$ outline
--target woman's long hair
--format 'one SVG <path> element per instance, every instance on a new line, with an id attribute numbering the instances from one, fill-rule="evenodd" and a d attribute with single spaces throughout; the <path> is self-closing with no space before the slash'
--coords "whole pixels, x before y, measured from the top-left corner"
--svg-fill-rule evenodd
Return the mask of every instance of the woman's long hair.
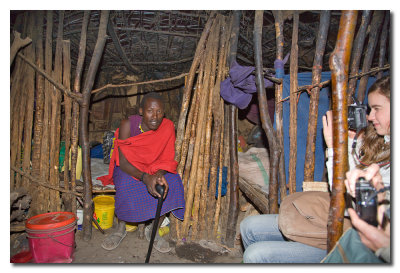
<path id="1" fill-rule="evenodd" d="M 362 146 L 359 152 L 359 164 L 357 167 L 362 169 L 365 168 L 373 163 L 376 163 L 382 165 L 390 162 L 390 142 L 385 143 L 384 136 L 378 135 L 372 123 L 370 121 L 366 129 L 365 129 Z M 386 76 L 376 81 L 370 88 L 368 94 L 372 93 L 377 92 L 384 96 L 390 100 L 390 77 Z"/>

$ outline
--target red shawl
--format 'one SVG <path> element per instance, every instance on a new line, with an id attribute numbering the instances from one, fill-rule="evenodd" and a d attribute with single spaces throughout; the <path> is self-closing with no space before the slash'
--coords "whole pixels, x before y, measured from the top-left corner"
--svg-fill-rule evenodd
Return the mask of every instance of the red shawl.
<path id="1" fill-rule="evenodd" d="M 114 163 L 119 167 L 119 154 L 118 147 L 121 150 L 128 162 L 141 171 L 146 173 L 153 174 L 160 170 L 164 170 L 172 173 L 176 173 L 177 162 L 174 160 L 175 152 L 175 130 L 172 121 L 164 118 L 159 128 L 155 131 L 151 130 L 130 138 L 123 140 L 118 139 L 119 129 L 116 130 L 115 135 L 114 148 L 109 166 L 109 174 L 105 176 L 99 177 L 97 179 L 102 181 L 103 185 L 113 184 L 113 177 Z"/>

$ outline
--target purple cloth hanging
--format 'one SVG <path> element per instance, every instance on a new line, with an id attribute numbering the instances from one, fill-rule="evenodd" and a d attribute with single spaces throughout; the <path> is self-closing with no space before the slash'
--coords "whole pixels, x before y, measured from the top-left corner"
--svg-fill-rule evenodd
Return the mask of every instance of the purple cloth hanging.
<path id="1" fill-rule="evenodd" d="M 255 67 L 245 66 L 241 66 L 235 61 L 233 61 L 229 74 L 228 78 L 221 83 L 220 94 L 222 98 L 226 101 L 235 105 L 240 109 L 246 108 L 249 104 L 252 98 L 252 94 L 257 92 L 257 89 L 255 81 L 255 75 L 250 74 L 255 70 Z M 266 87 L 272 86 L 272 82 L 266 79 L 264 79 L 265 88 Z"/>

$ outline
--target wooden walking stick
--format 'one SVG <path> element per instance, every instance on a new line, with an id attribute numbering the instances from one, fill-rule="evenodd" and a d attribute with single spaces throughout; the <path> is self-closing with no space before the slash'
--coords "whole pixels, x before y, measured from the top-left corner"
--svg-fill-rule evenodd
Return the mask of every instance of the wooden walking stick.
<path id="1" fill-rule="evenodd" d="M 315 146 L 318 116 L 318 107 L 320 87 L 314 87 L 311 91 L 309 111 L 308 131 L 307 138 L 306 151 L 304 169 L 304 181 L 314 181 L 315 159 Z M 330 11 L 321 11 L 319 29 L 317 38 L 315 54 L 312 73 L 312 85 L 320 83 L 321 79 L 321 75 L 326 42 L 329 27 L 330 15 Z"/>
<path id="2" fill-rule="evenodd" d="M 330 68 L 332 72 L 332 105 L 333 127 L 333 148 L 334 152 L 333 169 L 333 181 L 331 199 L 328 220 L 328 252 L 332 249 L 343 233 L 343 227 L 345 203 L 344 195 L 345 193 L 345 185 L 344 187 L 345 174 L 348 169 L 348 134 L 347 111 L 347 96 L 348 72 L 350 55 L 354 34 L 357 16 L 357 11 L 342 11 L 339 27 L 339 31 L 335 48 L 330 58 Z"/>

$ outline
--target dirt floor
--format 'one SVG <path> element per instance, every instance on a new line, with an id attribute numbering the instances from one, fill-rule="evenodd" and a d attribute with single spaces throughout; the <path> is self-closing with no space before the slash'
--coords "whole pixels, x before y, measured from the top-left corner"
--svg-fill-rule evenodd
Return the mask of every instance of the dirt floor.
<path id="1" fill-rule="evenodd" d="M 76 246 L 73 263 L 81 264 L 92 263 L 132 263 L 137 264 L 145 262 L 148 249 L 149 243 L 145 238 L 141 238 L 139 230 L 133 232 L 129 232 L 119 246 L 119 247 L 111 251 L 104 250 L 101 246 L 101 242 L 108 234 L 112 233 L 112 229 L 105 230 L 104 236 L 99 230 L 93 229 L 92 234 L 92 238 L 89 242 L 85 242 L 82 238 L 82 231 L 77 231 L 75 240 Z M 217 245 L 212 242 L 203 241 L 196 243 L 188 243 L 178 246 L 174 242 L 170 241 L 170 245 L 173 249 L 168 253 L 161 253 L 153 248 L 150 258 L 150 263 L 165 264 L 204 263 L 210 264 L 221 263 L 240 263 L 242 260 L 242 253 L 240 244 L 236 244 L 235 249 L 228 249 L 222 246 Z"/>
<path id="2" fill-rule="evenodd" d="M 76 246 L 73 255 L 73 264 L 144 264 L 148 250 L 149 244 L 144 235 L 143 229 L 139 229 L 133 232 L 129 232 L 119 246 L 110 252 L 102 248 L 101 244 L 105 237 L 114 232 L 115 224 L 114 227 L 104 230 L 105 234 L 94 228 L 92 230 L 92 238 L 88 242 L 83 240 L 83 233 L 80 229 L 75 231 L 75 242 Z M 152 253 L 150 257 L 150 263 L 157 264 L 236 264 L 242 262 L 243 250 L 239 235 L 239 223 L 246 215 L 241 211 L 238 218 L 237 234 L 234 247 L 230 248 L 212 241 L 201 240 L 197 242 L 193 242 L 177 245 L 167 234 L 165 238 L 170 242 L 172 249 L 169 253 L 160 253 L 153 247 Z M 29 244 L 25 232 L 12 234 L 10 240 L 10 257 L 20 252 L 25 249 L 29 249 Z"/>

